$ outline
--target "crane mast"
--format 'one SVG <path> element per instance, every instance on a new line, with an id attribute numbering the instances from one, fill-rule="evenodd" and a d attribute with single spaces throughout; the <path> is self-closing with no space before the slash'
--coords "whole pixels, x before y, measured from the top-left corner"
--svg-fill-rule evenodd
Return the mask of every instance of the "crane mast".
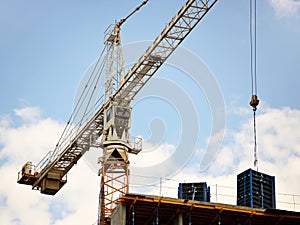
<path id="1" fill-rule="evenodd" d="M 106 48 L 105 65 L 105 91 L 99 102 L 99 106 L 94 108 L 85 121 L 73 127 L 69 133 L 58 143 L 53 151 L 51 151 L 35 166 L 30 162 L 26 163 L 18 175 L 18 183 L 22 184 L 31 185 L 33 189 L 40 190 L 42 194 L 55 195 L 67 182 L 66 176 L 69 170 L 71 169 L 90 147 L 95 146 L 103 148 L 103 155 L 99 160 L 101 167 L 99 174 L 101 177 L 101 184 L 99 202 L 99 213 L 98 224 L 104 225 L 109 223 L 109 218 L 113 211 L 118 198 L 128 192 L 129 160 L 128 154 L 138 154 L 141 150 L 141 138 L 130 139 L 129 130 L 131 126 L 131 113 L 132 109 L 130 104 L 134 97 L 162 65 L 172 53 L 188 35 L 218 0 L 188 0 L 166 26 L 144 53 L 125 75 L 120 28 L 123 23 L 132 15 L 149 1 L 146 0 L 126 17 L 108 28 L 105 33 L 104 42 Z M 100 139 L 100 145 L 95 142 Z"/>

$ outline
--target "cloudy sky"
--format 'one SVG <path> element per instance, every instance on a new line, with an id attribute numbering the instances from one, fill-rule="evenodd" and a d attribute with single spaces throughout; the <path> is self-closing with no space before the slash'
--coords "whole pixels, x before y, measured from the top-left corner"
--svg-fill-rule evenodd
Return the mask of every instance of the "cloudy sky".
<path id="1" fill-rule="evenodd" d="M 68 182 L 55 197 L 44 196 L 28 187 L 16 184 L 17 173 L 27 160 L 37 164 L 47 152 L 53 149 L 72 110 L 75 97 L 85 72 L 99 55 L 103 47 L 103 33 L 109 24 L 125 16 L 141 2 L 137 0 L 88 1 L 29 1 L 0 0 L 0 65 L 1 80 L 0 85 L 0 173 L 2 180 L 0 187 L 0 224 L 93 224 L 97 219 L 98 198 L 100 183 L 95 164 L 98 152 L 95 148 L 68 173 Z M 212 201 L 236 204 L 236 174 L 253 167 L 253 130 L 252 111 L 248 105 L 251 95 L 249 29 L 249 0 L 218 1 L 211 10 L 164 66 L 137 97 L 134 103 L 132 134 L 142 136 L 144 140 L 144 152 L 136 157 L 131 157 L 132 176 L 130 191 L 176 197 L 178 182 L 205 181 L 212 187 Z M 259 171 L 276 176 L 277 208 L 300 211 L 300 172 L 298 168 L 300 163 L 300 111 L 299 94 L 300 50 L 300 2 L 295 0 L 261 0 L 257 6 L 257 61 L 258 95 L 261 101 L 257 114 L 257 131 Z M 184 0 L 150 0 L 146 6 L 123 25 L 122 34 L 127 65 L 131 64 L 149 42 L 153 40 L 182 5 Z M 162 170 L 152 170 L 153 166 Z"/>

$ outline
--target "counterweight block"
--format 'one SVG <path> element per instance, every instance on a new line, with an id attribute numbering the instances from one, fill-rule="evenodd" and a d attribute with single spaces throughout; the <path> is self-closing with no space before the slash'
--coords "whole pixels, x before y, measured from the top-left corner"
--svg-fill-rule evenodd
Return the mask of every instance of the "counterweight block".
<path id="1" fill-rule="evenodd" d="M 46 177 L 42 180 L 41 185 L 41 193 L 44 194 L 51 195 L 55 195 L 67 182 L 67 180 L 66 179 L 62 179 L 60 173 L 53 172 L 49 172 Z"/>

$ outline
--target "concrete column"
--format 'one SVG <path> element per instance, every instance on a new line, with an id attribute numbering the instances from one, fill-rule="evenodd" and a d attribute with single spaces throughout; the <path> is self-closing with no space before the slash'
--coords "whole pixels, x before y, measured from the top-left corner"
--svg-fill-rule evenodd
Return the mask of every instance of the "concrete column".
<path id="1" fill-rule="evenodd" d="M 172 224 L 173 225 L 183 225 L 183 216 L 181 211 L 179 214 L 178 212 L 178 214 L 174 220 Z"/>
<path id="2" fill-rule="evenodd" d="M 111 216 L 111 225 L 126 225 L 126 206 L 120 205 L 118 205 L 114 210 L 113 214 Z"/>

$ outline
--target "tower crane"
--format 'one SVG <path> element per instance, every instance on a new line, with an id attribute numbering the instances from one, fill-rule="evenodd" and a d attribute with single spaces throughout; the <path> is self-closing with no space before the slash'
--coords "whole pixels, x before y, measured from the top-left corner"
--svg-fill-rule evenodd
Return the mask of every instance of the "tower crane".
<path id="1" fill-rule="evenodd" d="M 187 0 L 181 8 L 127 73 L 125 73 L 122 54 L 121 27 L 126 20 L 149 1 L 146 0 L 127 16 L 109 27 L 106 31 L 104 37 L 105 50 L 104 57 L 100 57 L 95 66 L 94 71 L 100 75 L 104 72 L 105 80 L 105 88 L 104 93 L 99 99 L 93 110 L 86 110 L 83 117 L 78 124 L 71 126 L 69 121 L 61 137 L 53 151 L 49 152 L 37 165 L 27 162 L 18 174 L 18 183 L 32 186 L 33 190 L 40 190 L 41 194 L 54 195 L 67 183 L 67 173 L 91 147 L 103 148 L 103 156 L 98 159 L 101 164 L 99 172 L 101 179 L 101 184 L 99 202 L 99 213 L 98 224 L 109 224 L 109 218 L 115 207 L 117 199 L 129 191 L 128 177 L 129 173 L 129 154 L 138 154 L 142 148 L 141 138 L 130 138 L 129 131 L 131 124 L 131 114 L 132 110 L 130 103 L 136 95 L 163 64 L 173 52 L 196 26 L 218 0 Z"/>

